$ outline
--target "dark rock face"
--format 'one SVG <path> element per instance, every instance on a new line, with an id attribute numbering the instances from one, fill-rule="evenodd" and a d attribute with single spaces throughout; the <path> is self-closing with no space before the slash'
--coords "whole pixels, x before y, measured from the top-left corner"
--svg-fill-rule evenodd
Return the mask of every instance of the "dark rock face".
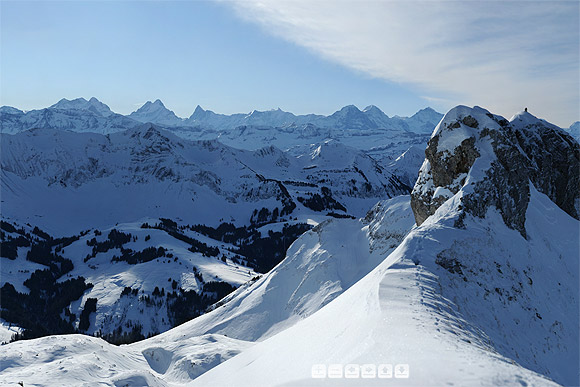
<path id="1" fill-rule="evenodd" d="M 460 190 L 465 191 L 462 197 L 461 213 L 455 225 L 460 228 L 466 213 L 483 218 L 491 205 L 498 209 L 506 225 L 526 237 L 525 217 L 529 201 L 531 182 L 537 190 L 545 194 L 565 212 L 578 220 L 580 212 L 580 146 L 572 137 L 562 130 L 527 113 L 523 113 L 511 122 L 477 107 L 472 109 L 460 106 L 451 110 L 442 121 L 431 139 L 425 152 L 426 158 L 411 196 L 411 204 L 418 226 L 422 223 L 446 201 Z"/>
<path id="2" fill-rule="evenodd" d="M 531 165 L 529 172 L 531 181 L 538 190 L 546 195 L 563 210 L 574 218 L 578 219 L 580 214 L 579 202 L 580 180 L 580 148 L 578 142 L 565 131 L 552 128 L 539 126 L 540 127 L 526 127 L 516 131 L 516 137 L 519 145 L 528 157 Z"/>

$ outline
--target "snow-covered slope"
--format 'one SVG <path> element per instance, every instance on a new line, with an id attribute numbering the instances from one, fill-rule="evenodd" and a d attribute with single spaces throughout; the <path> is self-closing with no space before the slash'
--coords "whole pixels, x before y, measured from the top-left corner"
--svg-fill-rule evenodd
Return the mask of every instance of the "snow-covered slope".
<path id="1" fill-rule="evenodd" d="M 393 161 L 386 165 L 386 169 L 398 177 L 404 183 L 410 186 L 414 186 L 418 176 L 419 170 L 425 157 L 425 153 L 424 148 L 416 145 L 413 145 Z"/>
<path id="2" fill-rule="evenodd" d="M 409 381 L 397 381 L 414 385 L 444 385 L 448 383 L 463 385 L 552 385 L 546 378 L 522 367 L 522 357 L 533 359 L 533 355 L 544 350 L 552 354 L 562 351 L 564 356 L 545 363 L 542 370 L 531 364 L 524 365 L 548 374 L 563 383 L 574 384 L 577 367 L 574 355 L 574 326 L 568 325 L 564 335 L 551 332 L 552 320 L 543 327 L 541 339 L 529 334 L 529 316 L 524 307 L 506 307 L 501 296 L 496 291 L 486 296 L 477 282 L 485 277 L 495 285 L 503 282 L 500 292 L 512 286 L 509 279 L 497 278 L 493 260 L 502 257 L 502 266 L 508 262 L 515 267 L 527 266 L 537 281 L 534 290 L 524 289 L 523 294 L 554 297 L 559 292 L 551 283 L 557 278 L 542 278 L 544 263 L 543 253 L 535 253 L 527 246 L 523 253 L 515 256 L 511 238 L 522 238 L 508 229 L 496 214 L 484 221 L 471 224 L 472 230 L 458 232 L 442 216 L 417 229 L 375 270 L 319 312 L 281 333 L 250 348 L 195 380 L 193 385 L 207 386 L 216 385 L 313 385 L 324 384 L 311 377 L 315 365 L 342 365 L 346 374 L 349 364 L 378 366 L 403 364 L 409 367 Z M 471 269 L 483 269 L 486 275 L 466 271 L 467 282 L 435 263 L 440 252 L 456 254 Z M 511 337 L 508 331 L 501 340 L 518 351 L 518 357 L 506 353 L 499 338 L 491 339 L 489 335 L 502 330 L 509 319 L 517 327 L 516 321 L 522 325 L 517 336 Z M 542 299 L 542 308 L 549 308 L 552 317 L 573 323 L 575 317 L 564 308 L 567 301 L 561 300 L 558 306 L 550 304 L 557 299 Z M 331 380 L 332 384 L 359 385 L 363 380 Z M 569 237 L 578 230 L 576 222 L 568 218 L 563 227 L 575 225 L 565 236 Z M 571 286 L 574 274 L 553 272 L 561 281 L 564 277 Z M 367 379 L 363 385 L 382 385 L 385 381 L 381 379 Z M 547 226 L 543 214 L 536 213 L 532 221 L 544 221 L 537 226 Z M 533 197 L 533 205 L 546 206 L 546 198 Z M 578 252 L 569 244 L 561 251 L 570 254 Z M 480 229 L 483 225 L 495 227 L 483 236 Z M 550 340 L 558 340 L 560 349 L 553 343 L 548 344 Z M 511 257 L 504 255 L 506 248 L 512 253 Z"/>
<path id="3" fill-rule="evenodd" d="M 29 222 L 57 235 L 69 234 L 91 227 L 106 227 L 119 222 L 125 223 L 147 218 L 163 217 L 182 220 L 186 223 L 216 226 L 224 221 L 247 225 L 255 209 L 268 208 L 271 214 L 277 206 L 281 217 L 318 213 L 325 215 L 330 211 L 346 212 L 361 217 L 379 199 L 403 193 L 408 189 L 364 153 L 340 144 L 323 144 L 317 158 L 296 158 L 272 147 L 251 152 L 233 149 L 214 141 L 188 141 L 146 124 L 136 129 L 107 136 L 90 133 L 83 134 L 50 130 L 33 130 L 14 135 L 2 135 L 2 164 L 3 216 L 25 223 Z M 331 164 L 335 157 L 345 159 L 340 165 Z"/>
<path id="4" fill-rule="evenodd" d="M 398 248 L 372 272 L 328 305 L 307 319 L 251 348 L 196 379 L 193 385 L 310 385 L 314 366 L 345 365 L 345 375 L 351 367 L 346 364 L 362 365 L 403 364 L 410 367 L 409 381 L 414 385 L 442 385 L 450 382 L 462 385 L 550 385 L 545 376 L 568 386 L 578 383 L 578 339 L 579 313 L 578 296 L 579 222 L 565 212 L 573 212 L 569 203 L 559 201 L 565 191 L 572 190 L 571 202 L 578 196 L 577 189 L 552 181 L 553 167 L 545 159 L 554 142 L 561 144 L 560 154 L 552 155 L 556 160 L 568 151 L 572 158 L 568 166 L 559 165 L 573 185 L 577 178 L 572 170 L 579 167 L 577 143 L 567 141 L 560 130 L 526 114 L 509 122 L 480 108 L 457 107 L 448 113 L 434 134 L 414 192 L 412 204 L 419 227 L 412 231 Z M 513 208 L 521 203 L 483 201 L 483 212 L 475 211 L 469 197 L 487 192 L 485 182 L 493 178 L 510 183 L 510 175 L 496 164 L 512 146 L 515 151 L 530 152 L 526 145 L 543 138 L 543 149 L 537 147 L 527 155 L 535 166 L 512 164 L 512 169 L 524 168 L 543 189 L 549 186 L 554 202 L 530 183 L 528 199 L 525 203 L 523 230 L 518 221 L 505 215 L 520 213 Z M 424 208 L 416 203 L 428 191 L 437 199 L 443 190 L 449 193 L 446 199 L 431 202 L 432 211 L 425 216 Z M 466 174 L 456 181 L 445 177 L 443 171 L 453 174 L 456 165 Z M 520 140 L 510 144 L 512 134 Z M 453 158 L 458 154 L 462 155 L 459 163 Z M 511 186 L 511 191 L 526 188 Z"/>
<path id="5" fill-rule="evenodd" d="M 325 222 L 300 237 L 288 250 L 286 259 L 271 271 L 252 284 L 241 288 L 222 301 L 223 305 L 204 315 L 152 340 L 154 342 L 177 336 L 182 333 L 193 336 L 211 333 L 221 334 L 238 339 L 252 341 L 262 340 L 279 332 L 312 314 L 330 302 L 377 266 L 383 258 L 399 244 L 414 224 L 408 196 L 402 196 L 379 203 L 364 220 L 334 219 Z"/>
<path id="6" fill-rule="evenodd" d="M 104 230 L 89 230 L 61 239 L 54 239 L 37 228 L 16 225 L 2 221 L 1 239 L 2 243 L 2 264 L 0 268 L 0 293 L 4 298 L 3 315 L 15 327 L 5 341 L 9 341 L 12 334 L 19 332 L 18 323 L 24 323 L 26 337 L 44 334 L 72 332 L 76 329 L 84 333 L 101 335 L 113 342 L 134 341 L 166 330 L 205 312 L 206 308 L 258 274 L 247 265 L 247 258 L 231 244 L 212 239 L 191 230 L 171 227 L 171 221 L 157 222 L 150 220 L 146 229 L 141 223 L 120 225 Z M 91 313 L 83 318 L 91 299 L 96 300 Z M 122 337 L 132 333 L 132 338 Z M 71 280 L 78 283 L 72 287 Z"/>
<path id="7" fill-rule="evenodd" d="M 13 134 L 32 129 L 50 129 L 107 134 L 136 128 L 142 123 L 151 123 L 168 129 L 182 138 L 193 140 L 218 140 L 224 144 L 241 149 L 254 150 L 273 145 L 283 150 L 305 147 L 332 139 L 363 151 L 385 165 L 394 160 L 411 146 L 424 147 L 430 134 L 442 115 L 429 108 L 423 109 L 411 117 L 389 117 L 375 106 L 370 106 L 361 111 L 351 104 L 328 116 L 311 114 L 295 115 L 280 109 L 228 115 L 214 113 L 197 106 L 193 114 L 186 120 L 178 117 L 159 100 L 145 103 L 141 108 L 126 117 L 112 112 L 109 107 L 93 97 L 88 101 L 83 98 L 71 100 L 64 99 L 46 109 L 24 112 L 8 106 L 0 107 L 0 132 Z"/>
<path id="8" fill-rule="evenodd" d="M 178 117 L 159 100 L 145 103 L 141 108 L 126 117 L 112 112 L 108 106 L 93 97 L 88 101 L 83 98 L 71 100 L 64 99 L 46 109 L 25 112 L 6 106 L 0 107 L 0 125 L 2 133 L 16 133 L 34 128 L 67 130 L 81 132 L 112 133 L 134 128 L 141 123 L 152 123 L 170 129 L 176 134 L 184 138 L 200 140 L 210 140 L 218 138 L 224 143 L 239 148 L 254 150 L 265 146 L 274 145 L 285 150 L 297 145 L 309 145 L 331 139 L 342 141 L 365 151 L 370 151 L 378 159 L 394 160 L 411 145 L 426 143 L 426 135 L 432 131 L 442 115 L 429 108 L 421 110 L 411 117 L 389 117 L 376 107 L 371 105 L 362 111 L 351 104 L 328 116 L 311 114 L 295 115 L 280 109 L 228 115 L 214 113 L 197 106 L 193 114 L 186 120 Z"/>
<path id="9" fill-rule="evenodd" d="M 364 153 L 335 142 L 324 143 L 302 157 L 295 157 L 272 147 L 251 152 L 231 148 L 214 141 L 187 141 L 147 124 L 130 131 L 104 135 L 39 129 L 12 135 L 2 134 L 2 217 L 18 228 L 27 223 L 49 233 L 44 250 L 72 263 L 66 274 L 55 269 L 53 275 L 59 282 L 79 278 L 86 288 L 59 308 L 67 306 L 71 325 L 80 326 L 80 316 L 92 299 L 98 299 L 90 321 L 81 331 L 93 334 L 118 335 L 134 331 L 145 336 L 162 332 L 183 321 L 184 317 L 175 317 L 179 298 L 184 297 L 190 303 L 188 317 L 203 313 L 211 299 L 232 290 L 225 284 L 237 287 L 256 276 L 254 271 L 267 272 L 282 259 L 289 244 L 310 227 L 328 218 L 362 216 L 381 198 L 408 192 L 408 188 Z M 22 233 L 5 232 L 0 239 L 19 250 L 2 267 L 2 283 L 15 287 L 8 294 L 29 292 L 26 283 L 35 272 L 51 265 L 48 261 L 31 262 L 27 256 L 33 243 Z M 64 248 L 52 240 L 58 237 L 74 238 Z M 193 291 L 205 297 L 206 301 L 194 300 Z M 44 291 L 50 294 L 56 285 Z"/>
<path id="10" fill-rule="evenodd" d="M 162 385 L 187 382 L 253 345 L 253 340 L 263 340 L 306 318 L 329 303 L 374 268 L 388 252 L 392 251 L 410 230 L 414 223 L 408 196 L 402 196 L 378 203 L 364 220 L 336 219 L 325 222 L 303 236 L 289 248 L 288 258 L 265 276 L 242 287 L 222 301 L 213 311 L 162 334 L 143 341 L 118 348 L 98 339 L 75 335 L 61 336 L 58 341 L 51 337 L 30 341 L 21 341 L 10 344 L 0 359 L 4 368 L 0 374 L 0 383 L 20 381 L 45 385 L 46 380 L 95 382 L 118 385 L 119 381 L 130 382 L 130 385 Z M 83 369 L 100 369 L 105 372 L 80 374 Z M 120 278 L 112 275 L 110 285 L 116 286 Z M 75 357 L 79 361 L 67 362 L 68 357 Z M 39 357 L 34 355 L 40 351 L 45 355 Z M 97 365 L 97 359 L 105 359 Z M 54 367 L 58 362 L 62 366 Z"/>

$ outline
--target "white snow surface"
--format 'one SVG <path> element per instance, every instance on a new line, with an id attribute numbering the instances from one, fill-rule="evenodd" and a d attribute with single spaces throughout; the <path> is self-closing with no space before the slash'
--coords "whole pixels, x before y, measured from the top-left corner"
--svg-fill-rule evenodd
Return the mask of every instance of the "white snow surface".
<path id="1" fill-rule="evenodd" d="M 36 225 L 57 236 L 75 233 L 82 229 L 107 227 L 116 223 L 130 223 L 146 218 L 163 217 L 182 220 L 186 223 L 216 226 L 225 221 L 247 225 L 254 209 L 282 207 L 280 200 L 282 193 L 276 180 L 284 184 L 297 206 L 291 216 L 301 218 L 312 215 L 313 211 L 302 206 L 297 199 L 320 192 L 320 186 L 328 187 L 336 200 L 355 216 L 363 216 L 379 199 L 403 193 L 396 180 L 373 159 L 361 151 L 333 141 L 321 144 L 317 157 L 296 157 L 272 146 L 252 151 L 235 149 L 215 141 L 188 141 L 147 123 L 138 128 L 105 136 L 93 133 L 77 133 L 54 130 L 32 130 L 13 135 L 2 134 L 2 169 L 0 177 L 2 185 L 3 217 Z"/>
<path id="2" fill-rule="evenodd" d="M 22 333 L 22 329 L 19 327 L 9 323 L 1 319 L 0 320 L 0 344 L 5 344 L 10 342 L 12 338 L 12 336 L 18 333 Z"/>
<path id="3" fill-rule="evenodd" d="M 410 375 L 408 380 L 396 380 L 399 385 L 556 385 L 550 378 L 561 384 L 574 385 L 578 379 L 578 243 L 579 222 L 564 213 L 544 195 L 533 189 L 527 215 L 528 240 L 506 226 L 495 209 L 490 209 L 485 219 L 466 218 L 466 230 L 453 228 L 460 194 L 455 195 L 419 227 L 407 232 L 413 224 L 407 198 L 396 198 L 380 204 L 362 222 L 340 218 L 324 223 L 297 240 L 291 248 L 285 261 L 253 284 L 234 293 L 228 302 L 209 313 L 158 336 L 127 346 L 115 347 L 90 337 L 74 335 L 17 342 L 6 345 L 0 355 L 0 383 L 10 385 L 22 379 L 25 384 L 48 385 L 52 381 L 109 385 L 180 385 L 184 383 L 201 386 L 344 385 L 384 385 L 383 379 L 311 379 L 311 369 L 314 364 L 409 364 Z M 461 262 L 462 274 L 451 272 L 435 262 L 442 257 Z M 191 370 L 193 357 L 207 366 L 204 371 L 226 359 L 223 363 L 205 373 Z M 271 292 L 279 302 L 268 301 Z M 229 335 L 246 336 L 247 341 Z M 408 233 L 401 244 L 396 241 Z"/>
<path id="4" fill-rule="evenodd" d="M 528 215 L 530 242 L 505 226 L 494 209 L 484 220 L 471 219 L 466 230 L 459 231 L 451 226 L 457 201 L 453 199 L 420 227 L 412 231 L 400 246 L 374 270 L 321 310 L 290 328 L 254 346 L 196 379 L 193 384 L 201 386 L 241 385 L 360 385 L 358 380 L 316 380 L 311 378 L 312 366 L 318 364 L 409 364 L 410 378 L 400 383 L 411 385 L 552 385 L 551 380 L 531 370 L 539 371 L 563 384 L 574 385 L 578 380 L 578 244 L 578 221 L 571 218 L 540 193 L 534 190 Z M 482 269 L 466 273 L 467 281 L 435 264 L 437 254 L 442 253 L 456 256 L 467 267 Z M 533 285 L 522 283 L 521 300 L 510 303 L 505 294 L 485 292 L 485 285 L 507 292 L 525 271 L 533 278 Z M 382 385 L 384 380 L 364 380 L 364 385 Z M 505 270 L 502 275 L 496 270 L 495 261 Z M 549 239 L 544 230 L 550 227 Z"/>
<path id="5" fill-rule="evenodd" d="M 60 364 L 69 357 L 86 354 L 89 363 L 105 357 L 116 361 L 98 366 L 108 371 L 89 375 L 78 379 L 86 383 L 102 382 L 106 385 L 118 385 L 118 380 L 132 380 L 131 385 L 163 383 L 161 385 L 190 381 L 200 374 L 226 360 L 248 347 L 255 341 L 269 337 L 306 318 L 334 299 L 374 268 L 388 252 L 393 250 L 415 224 L 407 196 L 401 196 L 377 204 L 365 220 L 337 219 L 329 220 L 301 237 L 290 247 L 286 259 L 269 273 L 253 283 L 246 284 L 222 301 L 223 305 L 200 317 L 152 338 L 126 346 L 114 347 L 101 340 L 77 335 L 58 336 L 63 340 L 56 341 L 52 338 L 16 342 L 4 347 L 6 355 L 0 355 L 0 363 L 6 365 L 0 373 L 0 383 L 23 379 L 29 383 L 46 385 L 42 375 L 47 372 L 64 383 L 82 370 L 82 365 L 71 362 L 61 366 L 60 372 L 53 370 L 50 364 Z M 30 342 L 34 351 L 55 352 L 54 356 L 40 358 L 22 355 Z M 122 277 L 116 276 L 109 285 L 117 286 L 119 291 L 127 284 L 119 281 Z M 133 370 L 126 377 L 127 368 Z M 108 356 L 111 350 L 117 355 Z M 84 245 L 80 239 L 78 246 Z M 142 362 L 144 356 L 147 363 Z"/>
<path id="6" fill-rule="evenodd" d="M 216 333 L 243 340 L 258 341 L 277 333 L 310 315 L 331 301 L 378 265 L 387 253 L 397 246 L 414 224 L 408 196 L 400 196 L 378 204 L 371 212 L 375 218 L 366 221 L 345 219 L 331 219 L 303 235 L 291 245 L 284 260 L 271 271 L 249 286 L 244 286 L 222 300 L 223 305 L 171 331 L 183 331 L 190 335 Z"/>

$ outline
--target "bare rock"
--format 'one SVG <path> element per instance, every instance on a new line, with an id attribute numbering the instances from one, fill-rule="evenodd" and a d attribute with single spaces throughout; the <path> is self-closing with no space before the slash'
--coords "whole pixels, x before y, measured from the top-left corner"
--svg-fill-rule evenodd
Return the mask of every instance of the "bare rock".
<path id="1" fill-rule="evenodd" d="M 462 190 L 461 213 L 456 222 L 456 227 L 461 227 L 466 214 L 483 218 L 491 206 L 498 209 L 505 223 L 526 237 L 525 222 L 530 193 L 530 182 L 539 191 L 545 194 L 570 216 L 578 219 L 580 212 L 580 147 L 574 139 L 561 129 L 525 112 L 515 116 L 510 122 L 479 107 L 469 108 L 461 105 L 449 111 L 434 132 L 425 152 L 426 157 L 411 195 L 411 204 L 418 226 L 422 223 L 450 198 Z"/>

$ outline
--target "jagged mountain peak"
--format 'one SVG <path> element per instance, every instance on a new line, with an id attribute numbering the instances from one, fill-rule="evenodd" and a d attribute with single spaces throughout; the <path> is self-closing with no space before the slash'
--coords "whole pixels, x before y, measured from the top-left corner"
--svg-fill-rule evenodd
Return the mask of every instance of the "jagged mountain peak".
<path id="1" fill-rule="evenodd" d="M 126 116 L 115 113 L 93 96 L 88 100 L 81 98 L 70 100 L 64 99 L 46 109 L 28 111 L 23 114 L 4 109 L 2 117 L 2 132 L 7 133 L 15 133 L 37 127 L 70 130 L 81 132 L 91 131 L 105 134 L 124 130 L 135 127 L 139 123 L 151 122 L 167 127 L 178 128 L 182 137 L 189 138 L 194 132 L 205 131 L 208 136 L 213 131 L 229 132 L 234 136 L 237 128 L 246 126 L 261 129 L 270 128 L 288 133 L 290 128 L 301 127 L 317 127 L 307 133 L 302 133 L 302 138 L 319 136 L 321 141 L 330 134 L 329 130 L 357 130 L 382 129 L 412 132 L 423 135 L 431 132 L 440 118 L 437 113 L 417 115 L 410 118 L 406 117 L 390 118 L 376 106 L 370 105 L 362 111 L 354 105 L 348 105 L 328 116 L 315 114 L 296 115 L 279 108 L 264 111 L 254 110 L 248 113 L 220 114 L 197 105 L 193 113 L 186 119 L 180 118 L 159 99 L 149 100 L 140 106 L 137 110 Z M 269 139 L 273 139 L 272 134 L 263 133 Z M 195 128 L 196 130 L 185 130 L 185 128 Z M 248 133 L 257 134 L 250 129 Z"/>
<path id="2" fill-rule="evenodd" d="M 154 102 L 148 101 L 137 110 L 129 115 L 129 117 L 141 122 L 150 122 L 169 126 L 178 125 L 184 120 L 176 116 L 174 112 L 166 108 L 162 101 L 157 98 Z"/>
<path id="3" fill-rule="evenodd" d="M 160 99 L 156 99 L 154 102 L 148 101 L 143 104 L 135 113 L 149 111 L 154 110 L 167 109 L 163 103 Z"/>
<path id="4" fill-rule="evenodd" d="M 354 105 L 347 105 L 338 111 L 334 113 L 330 116 L 328 118 L 335 121 L 329 125 L 342 129 L 373 129 L 378 127 L 377 123 L 371 119 Z"/>
<path id="5" fill-rule="evenodd" d="M 428 107 L 421 109 L 416 113 L 414 114 L 431 113 L 435 113 L 440 114 L 432 108 L 428 106 Z"/>
<path id="6" fill-rule="evenodd" d="M 198 104 L 188 119 L 188 121 L 198 121 L 206 119 L 216 114 L 210 110 L 206 110 L 204 109 Z"/>

